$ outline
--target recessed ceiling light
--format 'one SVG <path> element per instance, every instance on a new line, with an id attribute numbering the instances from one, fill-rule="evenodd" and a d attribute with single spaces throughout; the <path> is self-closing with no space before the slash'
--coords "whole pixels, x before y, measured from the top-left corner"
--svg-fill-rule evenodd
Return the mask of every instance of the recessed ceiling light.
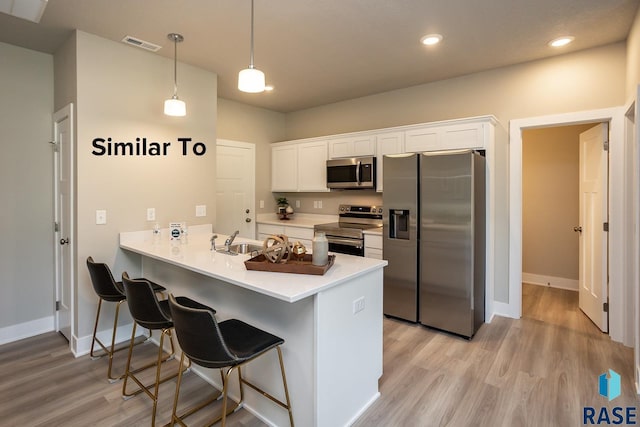
<path id="1" fill-rule="evenodd" d="M 274 86 L 270 85 L 266 85 L 264 90 L 267 91 L 272 91 L 274 90 Z"/>
<path id="2" fill-rule="evenodd" d="M 427 45 L 433 45 L 437 44 L 442 41 L 443 37 L 442 35 L 438 34 L 429 34 L 424 36 L 420 39 L 420 40 L 422 44 Z"/>
<path id="3" fill-rule="evenodd" d="M 555 39 L 549 42 L 548 45 L 552 47 L 562 47 L 567 45 L 571 43 L 575 38 L 572 36 L 564 36 Z"/>

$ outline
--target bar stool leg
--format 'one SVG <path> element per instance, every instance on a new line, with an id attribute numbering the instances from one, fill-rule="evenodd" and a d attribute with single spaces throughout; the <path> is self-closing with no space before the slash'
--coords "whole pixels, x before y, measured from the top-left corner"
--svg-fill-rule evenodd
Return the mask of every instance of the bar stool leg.
<path id="1" fill-rule="evenodd" d="M 285 372 L 282 353 L 280 346 L 276 346 L 278 354 L 279 360 L 282 376 L 285 395 L 286 401 L 286 408 L 288 411 L 290 422 L 291 427 L 294 427 L 294 424 L 292 412 L 290 400 L 288 389 Z"/>

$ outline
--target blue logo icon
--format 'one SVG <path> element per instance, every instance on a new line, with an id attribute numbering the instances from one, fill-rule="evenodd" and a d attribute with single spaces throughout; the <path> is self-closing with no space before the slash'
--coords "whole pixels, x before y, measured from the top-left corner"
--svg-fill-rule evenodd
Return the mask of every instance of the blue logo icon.
<path id="1" fill-rule="evenodd" d="M 611 401 L 620 396 L 621 392 L 621 379 L 620 375 L 611 369 L 608 370 L 609 376 L 608 378 L 606 372 L 599 376 L 599 394 L 604 397 Z"/>

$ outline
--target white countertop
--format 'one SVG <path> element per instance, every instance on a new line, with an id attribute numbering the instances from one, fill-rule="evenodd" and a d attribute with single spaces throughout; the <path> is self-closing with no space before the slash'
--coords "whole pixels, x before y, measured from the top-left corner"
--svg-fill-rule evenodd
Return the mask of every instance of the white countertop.
<path id="1" fill-rule="evenodd" d="M 338 222 L 338 215 L 322 215 L 318 214 L 296 213 L 290 215 L 288 220 L 280 220 L 277 214 L 265 213 L 261 214 L 258 214 L 256 222 L 259 224 L 266 224 L 287 226 L 309 228 L 313 228 L 315 224 L 320 224 Z"/>
<path id="2" fill-rule="evenodd" d="M 167 229 L 162 230 L 162 237 L 160 243 L 154 243 L 151 230 L 120 233 L 120 248 L 168 263 L 285 301 L 292 303 L 316 294 L 326 289 L 339 285 L 368 272 L 387 266 L 387 261 L 341 254 L 337 254 L 334 264 L 323 276 L 255 271 L 248 271 L 244 263 L 251 255 L 240 255 L 234 256 L 210 251 L 211 225 L 189 226 L 188 243 L 173 245 L 169 242 Z M 233 243 L 248 242 L 262 245 L 262 242 L 240 238 Z M 227 237 L 218 233 L 218 248 Z"/>

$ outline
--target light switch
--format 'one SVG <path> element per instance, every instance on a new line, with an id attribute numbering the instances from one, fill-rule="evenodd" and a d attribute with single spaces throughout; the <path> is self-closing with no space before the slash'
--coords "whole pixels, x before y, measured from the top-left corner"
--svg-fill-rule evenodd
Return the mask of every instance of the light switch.
<path id="1" fill-rule="evenodd" d="M 147 221 L 155 221 L 156 217 L 155 210 L 155 208 L 147 208 L 147 218 L 146 216 Z"/>
<path id="2" fill-rule="evenodd" d="M 196 217 L 202 217 L 206 216 L 206 205 L 196 205 L 196 214 L 195 212 Z"/>
<path id="3" fill-rule="evenodd" d="M 107 211 L 105 210 L 96 210 L 96 225 L 103 225 L 107 223 Z"/>

